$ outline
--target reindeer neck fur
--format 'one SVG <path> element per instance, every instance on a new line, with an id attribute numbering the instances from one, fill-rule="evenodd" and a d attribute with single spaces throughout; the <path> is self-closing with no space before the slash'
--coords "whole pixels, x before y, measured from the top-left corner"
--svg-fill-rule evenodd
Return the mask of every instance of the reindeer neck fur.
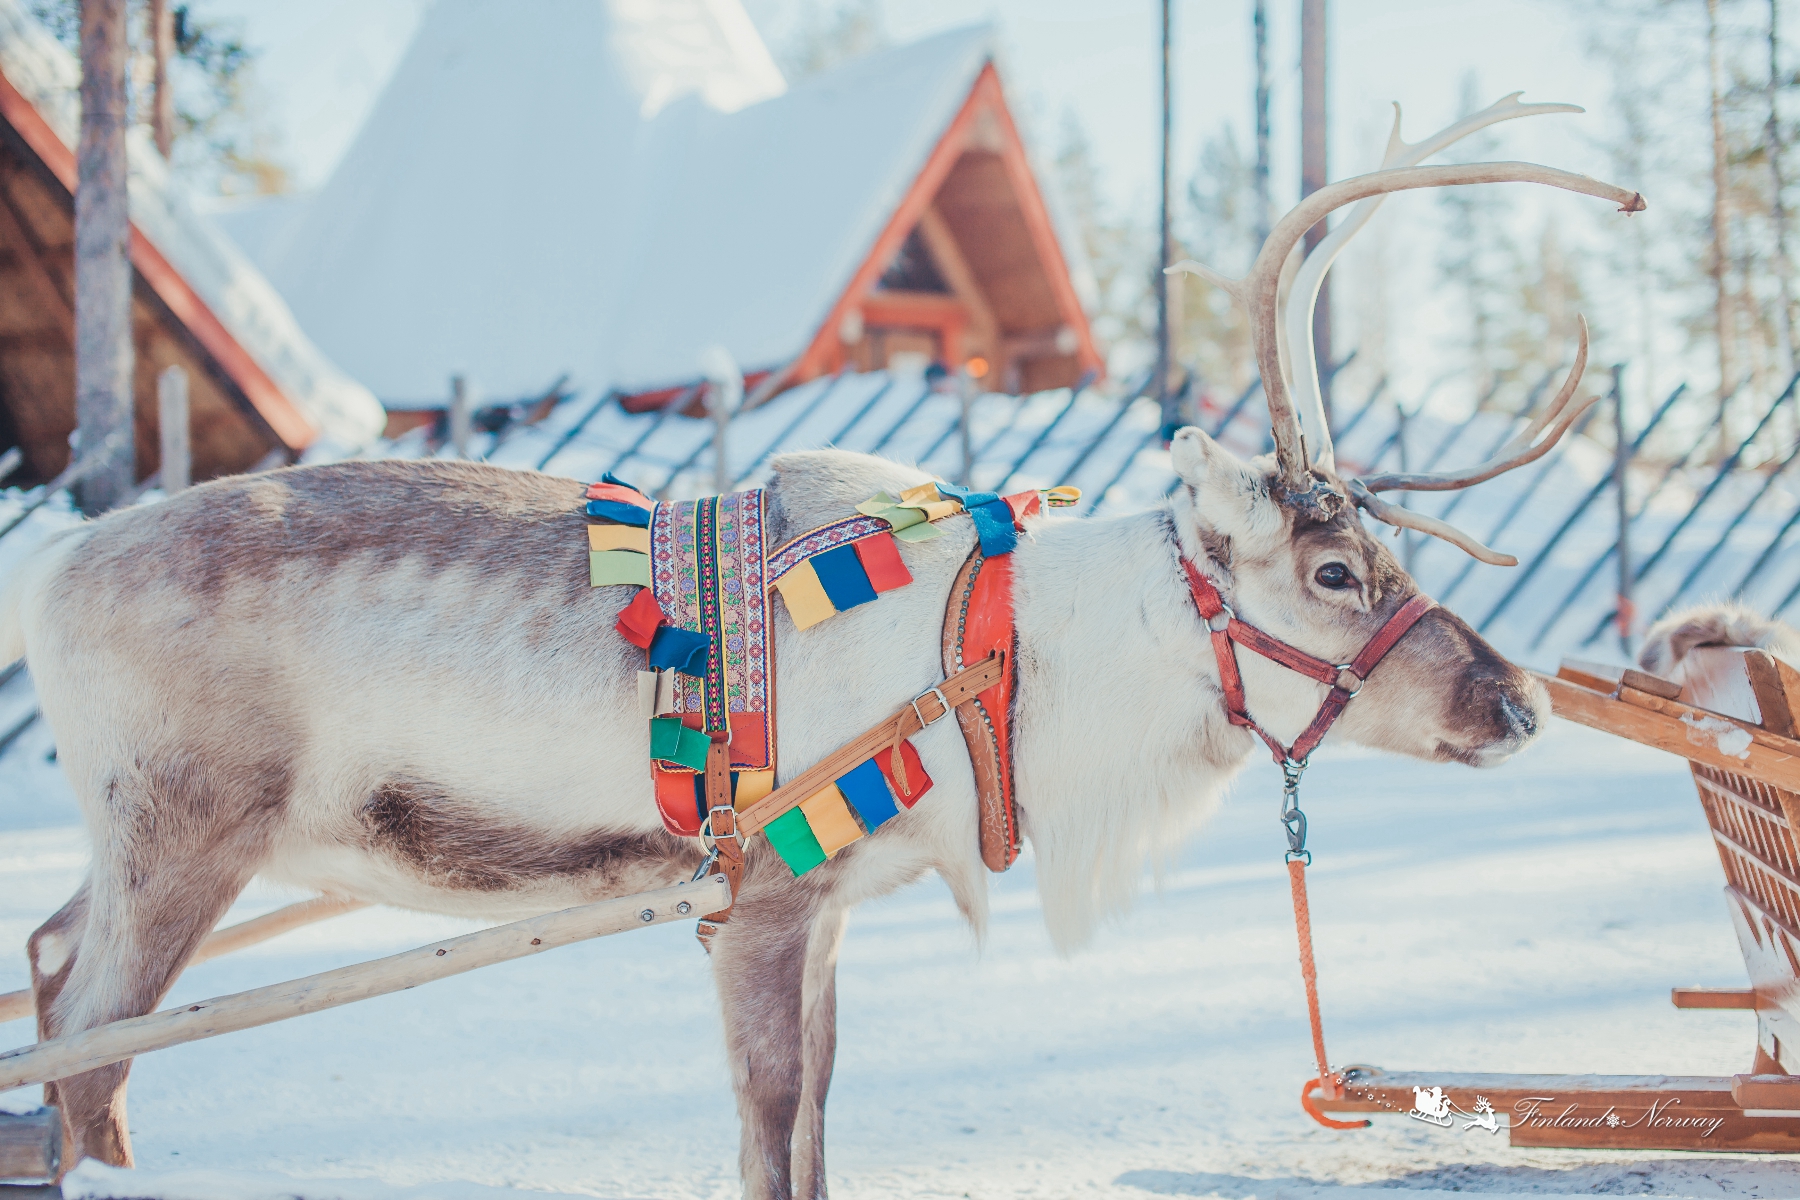
<path id="1" fill-rule="evenodd" d="M 1032 522 L 1014 555 L 1019 678 L 1013 728 L 1017 797 L 1034 854 L 1046 924 L 1059 949 L 1069 950 L 1090 939 L 1099 923 L 1128 909 L 1147 861 L 1158 872 L 1215 808 L 1221 793 L 1257 746 L 1249 733 L 1228 724 L 1213 649 L 1194 608 L 1178 560 L 1184 554 L 1217 572 L 1171 507 L 1112 519 L 1044 518 Z M 1260 691 L 1301 691 L 1292 680 L 1267 679 Z"/>
<path id="2" fill-rule="evenodd" d="M 1214 652 L 1186 586 L 1179 558 L 1190 557 L 1230 589 L 1232 574 L 1200 541 L 1190 492 L 1183 488 L 1171 506 L 1116 518 L 1033 517 L 1013 554 L 1018 681 L 1013 718 L 1015 794 L 1033 853 L 1046 923 L 1057 946 L 1068 951 L 1088 940 L 1102 921 L 1128 909 L 1147 863 L 1158 870 L 1215 808 L 1221 792 L 1258 746 L 1251 734 L 1228 723 Z M 908 547 L 915 585 L 887 595 L 876 605 L 782 640 L 779 658 L 783 762 L 805 764 L 834 748 L 845 729 L 874 723 L 890 710 L 895 687 L 916 695 L 940 672 L 938 644 L 948 584 L 975 541 L 967 522 L 952 522 L 940 538 Z M 978 931 L 985 916 L 985 889 L 976 849 L 974 787 L 961 737 L 945 722 L 914 739 L 940 789 L 919 809 L 905 859 L 916 864 L 920 853 L 937 869 Z M 836 517 L 873 491 L 900 489 L 928 478 L 916 470 L 869 456 L 825 451 L 785 456 L 775 463 L 780 539 Z M 1289 738 L 1304 727 L 1326 689 L 1252 655 L 1239 658 L 1258 719 Z M 863 855 L 869 895 L 893 882 L 873 860 L 902 855 L 899 838 L 870 838 Z M 846 664 L 866 664 L 888 677 L 853 686 Z"/>

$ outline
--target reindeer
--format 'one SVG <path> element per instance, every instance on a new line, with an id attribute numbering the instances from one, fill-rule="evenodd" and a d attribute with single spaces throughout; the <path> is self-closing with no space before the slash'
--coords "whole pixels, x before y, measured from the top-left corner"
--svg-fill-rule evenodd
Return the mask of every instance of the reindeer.
<path id="1" fill-rule="evenodd" d="M 466 463 L 370 461 L 295 468 L 210 482 L 164 502 L 114 513 L 54 538 L 19 569 L 0 601 L 0 655 L 26 657 L 94 846 L 86 882 L 27 944 L 42 1038 L 149 1012 L 252 876 L 376 904 L 492 919 L 515 918 L 688 879 L 702 851 L 664 832 L 653 803 L 634 681 L 641 654 L 612 632 L 626 589 L 588 587 L 581 482 Z M 1305 338 L 1281 335 L 1283 266 L 1288 265 L 1287 329 L 1305 330 L 1332 238 L 1301 267 L 1290 254 L 1306 229 L 1342 205 L 1404 189 L 1505 180 L 1537 182 L 1643 207 L 1634 193 L 1527 163 L 1408 167 L 1457 131 L 1547 108 L 1507 100 L 1425 144 L 1391 143 L 1387 169 L 1324 187 L 1277 224 L 1246 280 L 1221 282 L 1249 309 L 1275 440 L 1274 455 L 1243 462 L 1195 428 L 1180 430 L 1169 451 L 1180 485 L 1161 508 L 1109 519 L 1033 518 L 1015 556 L 1017 680 L 1013 728 L 1017 796 L 1051 938 L 1067 953 L 1128 907 L 1146 859 L 1174 853 L 1256 746 L 1224 713 L 1219 667 L 1183 575 L 1184 558 L 1211 578 L 1241 619 L 1331 662 L 1347 661 L 1419 588 L 1357 514 L 1442 536 L 1487 561 L 1508 561 L 1448 526 L 1378 500 L 1381 490 L 1465 487 L 1540 456 L 1587 406 L 1573 401 L 1586 348 L 1552 404 L 1490 463 L 1449 475 L 1339 475 Z M 823 1114 L 835 1043 L 834 967 L 849 910 L 935 870 L 978 934 L 987 910 L 971 764 L 951 721 L 914 739 L 936 788 L 924 801 L 800 879 L 754 841 L 736 911 L 710 948 L 741 1127 L 740 1162 L 747 1196 L 824 1196 Z M 905 547 L 914 584 L 802 634 L 776 605 L 781 770 L 794 774 L 939 680 L 943 603 L 975 537 L 967 522 L 951 522 L 948 536 Z M 1339 722 L 1344 737 L 1399 754 L 1489 767 L 1525 747 L 1549 715 L 1546 692 L 1448 611 L 1436 607 L 1401 638 Z M 927 480 L 914 466 L 826 449 L 778 458 L 770 485 L 771 543 L 850 512 L 857 501 Z M 51 1084 L 70 1152 L 129 1166 L 124 1062 Z M 1324 686 L 1248 655 L 1241 666 L 1250 706 L 1264 726 L 1290 737 L 1318 707 Z"/>

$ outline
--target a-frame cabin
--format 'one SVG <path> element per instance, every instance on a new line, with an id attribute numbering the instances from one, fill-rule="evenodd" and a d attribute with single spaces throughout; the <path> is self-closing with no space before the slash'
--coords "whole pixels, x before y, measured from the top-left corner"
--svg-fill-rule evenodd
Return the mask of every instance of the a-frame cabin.
<path id="1" fill-rule="evenodd" d="M 481 0 L 438 0 L 341 166 L 320 193 L 273 221 L 246 215 L 243 241 L 323 348 L 396 410 L 442 407 L 453 375 L 465 375 L 486 400 L 533 398 L 566 372 L 578 391 L 612 390 L 637 409 L 692 395 L 703 350 L 722 345 L 756 386 L 772 375 L 785 387 L 841 368 L 872 369 L 925 360 L 954 368 L 980 358 L 990 387 L 1027 391 L 1068 385 L 1103 366 L 1082 303 L 1090 282 L 1082 257 L 1060 233 L 1006 103 L 987 27 L 961 29 L 872 55 L 788 87 L 736 0 L 670 0 L 652 7 L 613 0 L 537 0 L 500 20 Z"/>

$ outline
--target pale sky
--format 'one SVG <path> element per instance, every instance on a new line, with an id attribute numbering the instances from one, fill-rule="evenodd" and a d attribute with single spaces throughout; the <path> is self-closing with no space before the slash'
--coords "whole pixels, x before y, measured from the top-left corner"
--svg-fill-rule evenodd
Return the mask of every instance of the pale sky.
<path id="1" fill-rule="evenodd" d="M 1389 101 L 1403 103 L 1414 136 L 1455 116 L 1462 76 L 1476 70 L 1484 101 L 1523 88 L 1528 100 L 1556 99 L 1603 108 L 1607 83 L 1583 56 L 1584 29 L 1571 4 L 1536 0 L 1334 0 L 1333 7 L 1333 175 L 1365 169 L 1385 130 Z M 1063 112 L 1072 109 L 1088 127 L 1116 201 L 1150 203 L 1156 194 L 1157 4 L 1150 0 L 888 0 L 883 9 L 889 34 L 901 42 L 974 21 L 993 21 L 1003 33 L 1005 78 L 1015 105 L 1053 151 Z M 317 185 L 329 172 L 394 67 L 429 0 L 198 0 L 202 13 L 236 18 L 261 52 L 260 89 L 301 187 Z M 1229 119 L 1248 140 L 1252 77 L 1249 0 L 1175 0 L 1175 138 L 1181 178 L 1191 166 L 1202 137 Z M 1291 177 L 1293 106 L 1297 99 L 1294 0 L 1271 3 L 1277 169 Z M 1507 131 L 1507 152 L 1580 168 L 1584 151 L 1575 124 L 1555 120 Z M 811 0 L 744 0 L 749 13 L 777 51 Z"/>

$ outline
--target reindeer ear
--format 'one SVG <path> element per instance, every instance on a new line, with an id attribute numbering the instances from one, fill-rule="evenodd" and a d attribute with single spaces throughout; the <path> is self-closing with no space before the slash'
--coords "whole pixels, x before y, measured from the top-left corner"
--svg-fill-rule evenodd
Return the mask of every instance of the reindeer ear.
<path id="1" fill-rule="evenodd" d="M 1192 489 L 1194 518 L 1199 526 L 1231 537 L 1250 538 L 1281 533 L 1281 516 L 1270 494 L 1267 474 L 1243 461 L 1196 427 L 1185 427 L 1178 431 L 1171 444 L 1171 463 L 1178 476 Z"/>

